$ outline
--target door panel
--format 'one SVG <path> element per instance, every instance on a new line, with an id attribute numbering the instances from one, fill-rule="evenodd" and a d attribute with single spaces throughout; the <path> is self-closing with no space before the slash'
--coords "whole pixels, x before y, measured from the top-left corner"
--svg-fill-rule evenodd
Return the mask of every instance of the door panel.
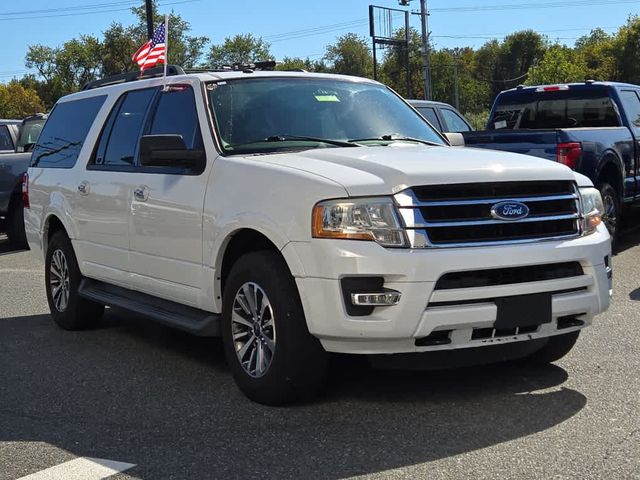
<path id="1" fill-rule="evenodd" d="M 129 250 L 130 244 L 129 217 L 133 191 L 132 177 L 138 141 L 152 100 L 158 89 L 143 89 L 128 92 L 119 98 L 109 115 L 99 139 L 94 153 L 77 187 L 74 212 L 80 233 L 78 241 L 84 253 L 83 260 L 83 270 L 87 276 L 127 285 L 130 268 Z"/>
<path id="2" fill-rule="evenodd" d="M 130 250 L 132 281 L 137 289 L 197 307 L 202 283 L 202 258 L 203 212 L 207 178 L 205 173 L 198 175 L 171 168 L 140 167 L 132 176 L 135 194 L 132 198 L 130 213 Z M 162 93 L 158 97 L 153 118 L 147 131 L 150 135 L 175 134 L 182 136 L 187 149 L 202 149 L 202 139 L 199 127 L 194 94 L 191 86 L 181 86 Z"/>

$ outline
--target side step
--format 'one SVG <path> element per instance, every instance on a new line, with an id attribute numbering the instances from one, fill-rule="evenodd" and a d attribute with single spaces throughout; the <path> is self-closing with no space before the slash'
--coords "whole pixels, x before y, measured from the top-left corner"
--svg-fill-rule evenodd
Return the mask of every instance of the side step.
<path id="1" fill-rule="evenodd" d="M 85 278 L 81 282 L 79 289 L 79 296 L 112 307 L 118 307 L 144 315 L 160 323 L 200 336 L 221 336 L 220 323 L 221 315 L 208 312 L 174 302 L 99 281 Z"/>

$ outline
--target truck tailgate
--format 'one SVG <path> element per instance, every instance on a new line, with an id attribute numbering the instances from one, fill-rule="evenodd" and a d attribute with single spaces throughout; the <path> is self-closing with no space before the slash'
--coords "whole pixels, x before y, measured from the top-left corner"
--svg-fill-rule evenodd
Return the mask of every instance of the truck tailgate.
<path id="1" fill-rule="evenodd" d="M 557 150 L 558 134 L 558 130 L 488 130 L 484 131 L 463 132 L 466 146 L 470 147 L 500 150 L 530 155 L 550 160 L 556 160 Z"/>

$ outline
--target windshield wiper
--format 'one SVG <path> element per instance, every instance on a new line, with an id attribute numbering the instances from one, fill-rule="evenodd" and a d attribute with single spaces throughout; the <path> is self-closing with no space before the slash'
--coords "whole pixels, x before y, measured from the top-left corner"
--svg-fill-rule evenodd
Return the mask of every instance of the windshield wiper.
<path id="1" fill-rule="evenodd" d="M 359 146 L 355 142 L 308 136 L 301 136 L 285 134 L 279 134 L 260 139 L 239 143 L 231 146 L 235 147 L 243 145 L 250 145 L 262 143 L 273 143 L 289 141 L 293 140 L 308 141 L 327 144 L 342 147 L 350 147 Z"/>
<path id="2" fill-rule="evenodd" d="M 356 142 L 348 141 L 344 141 L 324 138 L 309 136 L 302 136 L 283 134 L 268 137 L 263 141 L 270 142 L 279 142 L 291 140 L 311 141 L 321 143 L 342 147 L 351 147 L 358 146 Z"/>
<path id="3" fill-rule="evenodd" d="M 379 137 L 367 138 L 354 139 L 348 141 L 354 143 L 368 141 L 402 141 L 419 143 L 427 145 L 436 146 L 444 146 L 444 144 L 439 143 L 431 141 L 424 140 L 416 138 L 403 136 L 395 134 L 390 134 L 386 135 L 383 135 Z"/>

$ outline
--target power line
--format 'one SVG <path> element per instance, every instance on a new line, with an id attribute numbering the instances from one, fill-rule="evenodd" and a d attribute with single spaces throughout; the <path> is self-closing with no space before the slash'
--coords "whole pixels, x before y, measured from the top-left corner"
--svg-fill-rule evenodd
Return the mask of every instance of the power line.
<path id="1" fill-rule="evenodd" d="M 130 11 L 132 6 L 133 6 L 140 2 L 132 2 L 131 0 L 127 2 L 118 2 L 110 4 L 99 4 L 99 7 L 93 6 L 82 7 L 72 7 L 56 9 L 49 9 L 56 11 L 46 14 L 41 14 L 18 16 L 9 16 L 8 18 L 4 18 L 5 13 L 0 13 L 3 17 L 0 21 L 28 20 L 46 18 L 81 16 L 94 14 L 118 12 L 121 11 Z M 197 2 L 201 0 L 177 0 L 158 4 L 160 7 L 165 6 L 169 6 Z M 109 8 L 112 6 L 116 6 L 119 4 L 123 5 L 127 4 L 131 5 L 130 7 L 122 8 Z M 69 12 L 70 9 L 71 13 L 56 13 L 54 12 L 61 11 Z M 91 7 L 93 7 L 93 10 L 87 10 Z"/>
<path id="2" fill-rule="evenodd" d="M 484 5 L 448 7 L 432 8 L 428 11 L 433 12 L 470 12 L 491 11 L 520 10 L 575 7 L 588 6 L 622 4 L 632 4 L 637 3 L 637 0 L 568 0 L 566 1 L 558 1 L 538 3 L 524 3 L 496 5 Z"/>

